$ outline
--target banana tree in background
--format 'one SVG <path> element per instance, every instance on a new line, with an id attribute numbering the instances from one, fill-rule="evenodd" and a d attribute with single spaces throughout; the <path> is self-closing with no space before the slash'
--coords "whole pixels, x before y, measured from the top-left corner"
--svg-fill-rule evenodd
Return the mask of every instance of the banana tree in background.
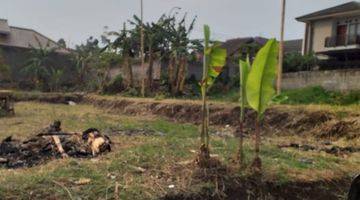
<path id="1" fill-rule="evenodd" d="M 250 59 L 248 55 L 246 61 L 240 60 L 239 64 L 240 78 L 240 113 L 239 132 L 239 138 L 240 136 L 239 142 L 239 146 L 238 155 L 237 155 L 240 166 L 241 167 L 245 166 L 244 165 L 244 161 L 243 142 L 243 138 L 244 134 L 243 129 L 245 118 L 245 107 L 247 103 L 246 90 L 246 84 L 248 76 L 250 69 Z"/>
<path id="2" fill-rule="evenodd" d="M 248 75 L 246 86 L 246 95 L 249 106 L 254 109 L 257 113 L 255 131 L 255 157 L 252 166 L 255 171 L 260 172 L 262 166 L 260 156 L 259 157 L 261 139 L 260 136 L 260 125 L 263 119 L 266 110 L 268 106 L 275 94 L 274 84 L 277 72 L 278 56 L 278 49 L 279 45 L 275 39 L 270 39 L 266 44 L 257 54 L 253 63 L 250 71 Z"/>
<path id="3" fill-rule="evenodd" d="M 208 164 L 208 161 L 210 157 L 209 146 L 210 141 L 209 132 L 209 107 L 207 101 L 207 93 L 221 72 L 226 63 L 226 58 L 227 54 L 226 49 L 220 48 L 220 43 L 216 43 L 211 46 L 209 45 L 210 41 L 210 30 L 209 26 L 205 25 L 204 28 L 204 45 L 203 76 L 202 80 L 200 84 L 201 85 L 202 105 L 202 115 L 201 138 L 201 144 L 199 158 L 199 165 L 205 168 Z"/>
<path id="4" fill-rule="evenodd" d="M 88 82 L 88 80 L 92 78 L 93 75 L 95 70 L 94 69 L 99 61 L 99 56 L 101 52 L 101 48 L 98 45 L 99 41 L 93 37 L 89 37 L 86 42 L 86 44 L 77 45 L 73 54 L 73 59 L 76 67 L 76 71 L 78 78 L 78 86 L 81 88 L 87 86 Z"/>
<path id="5" fill-rule="evenodd" d="M 190 34 L 193 30 L 196 19 L 196 17 L 192 20 L 189 26 L 186 26 L 186 13 L 178 23 L 176 20 L 176 16 L 170 17 L 171 20 L 167 27 L 168 35 L 168 39 L 170 44 L 169 61 L 168 69 L 169 79 L 169 83 L 170 91 L 173 95 L 177 95 L 183 93 L 187 70 L 188 59 L 190 52 L 194 50 L 195 41 L 190 39 Z"/>
<path id="6" fill-rule="evenodd" d="M 50 55 L 55 52 L 56 48 L 51 48 L 49 43 L 47 43 L 44 47 L 37 37 L 35 37 L 36 42 L 37 41 L 39 48 L 34 48 L 36 47 L 31 46 L 30 57 L 31 58 L 26 61 L 25 66 L 21 71 L 22 73 L 28 77 L 32 83 L 33 84 L 39 89 L 46 90 L 48 86 L 47 83 L 50 76 L 51 75 L 49 70 L 50 60 Z"/>
<path id="7" fill-rule="evenodd" d="M 145 59 L 149 66 L 146 73 L 147 77 L 147 88 L 152 88 L 153 70 L 153 65 L 155 60 L 164 61 L 168 63 L 167 82 L 170 94 L 176 95 L 183 92 L 186 77 L 188 58 L 195 47 L 196 41 L 190 39 L 190 34 L 193 30 L 196 19 L 195 17 L 187 27 L 186 24 L 186 14 L 178 22 L 177 18 L 177 14 L 169 15 L 163 14 L 157 22 L 143 24 L 144 34 L 144 49 Z M 141 20 L 138 16 L 134 16 L 130 23 L 136 27 L 131 31 L 135 41 L 138 41 L 140 36 Z M 140 52 L 140 44 L 135 45 L 137 49 L 136 52 Z"/>
<path id="8" fill-rule="evenodd" d="M 145 60 L 148 64 L 148 68 L 145 73 L 146 75 L 146 91 L 152 90 L 153 84 L 153 73 L 154 61 L 161 58 L 161 52 L 163 52 L 163 48 L 167 45 L 165 43 L 169 33 L 165 29 L 168 25 L 166 24 L 170 23 L 171 19 L 167 19 L 165 15 L 161 16 L 157 22 L 147 23 L 141 25 L 141 20 L 138 16 L 134 15 L 132 20 L 128 22 L 135 27 L 131 32 L 134 39 L 134 41 L 139 41 L 141 36 L 141 26 L 144 31 L 144 48 Z M 138 50 L 135 51 L 140 53 L 141 45 L 137 44 L 133 46 Z"/>
<path id="9" fill-rule="evenodd" d="M 59 91 L 61 82 L 61 80 L 64 74 L 64 70 L 60 69 L 56 69 L 52 68 L 50 70 L 50 79 L 49 84 L 51 93 L 52 92 Z"/>
<path id="10" fill-rule="evenodd" d="M 128 31 L 124 22 L 123 29 L 119 32 L 114 32 L 116 31 L 109 32 L 104 35 L 103 39 L 107 45 L 106 44 L 105 49 L 112 50 L 113 50 L 117 53 L 122 57 L 122 64 L 125 69 L 125 71 L 127 75 L 127 84 L 129 88 L 134 87 L 134 80 L 132 68 L 132 57 L 133 59 L 135 53 L 134 52 L 135 39 L 132 35 L 131 31 Z M 112 43 L 109 38 L 109 37 L 113 37 L 114 36 L 116 37 L 114 41 Z"/>

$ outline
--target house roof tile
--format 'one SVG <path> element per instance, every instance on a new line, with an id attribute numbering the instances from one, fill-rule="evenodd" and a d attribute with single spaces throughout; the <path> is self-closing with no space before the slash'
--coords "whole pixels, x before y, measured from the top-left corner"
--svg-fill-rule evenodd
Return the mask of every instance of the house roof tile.
<path id="1" fill-rule="evenodd" d="M 11 26 L 7 26 L 9 27 L 9 33 L 7 34 L 0 35 L 0 46 L 5 46 L 23 48 L 54 48 L 58 49 L 56 51 L 60 53 L 68 53 L 70 52 L 66 49 L 59 48 L 59 46 L 56 42 L 45 36 L 34 30 L 30 29 Z M 0 26 L 1 28 L 1 24 L 0 22 Z"/>
<path id="2" fill-rule="evenodd" d="M 360 11 L 360 2 L 354 1 L 353 1 L 333 7 L 322 10 L 315 12 L 296 18 L 298 21 L 307 22 L 305 21 L 310 21 L 311 19 L 315 19 L 339 13 L 342 13 L 354 11 Z"/>

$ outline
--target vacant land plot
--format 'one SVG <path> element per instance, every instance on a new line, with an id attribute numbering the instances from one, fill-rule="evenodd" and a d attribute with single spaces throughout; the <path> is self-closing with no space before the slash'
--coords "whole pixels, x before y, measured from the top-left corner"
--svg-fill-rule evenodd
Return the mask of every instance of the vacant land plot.
<path id="1" fill-rule="evenodd" d="M 119 197 L 121 199 L 205 199 L 237 199 L 241 196 L 251 196 L 257 191 L 263 195 L 278 199 L 325 199 L 344 198 L 352 176 L 360 171 L 360 154 L 357 150 L 358 135 L 353 136 L 351 140 L 346 137 L 346 132 L 341 136 L 333 138 L 323 138 L 309 134 L 280 133 L 274 134 L 264 134 L 261 155 L 263 162 L 262 184 L 258 184 L 254 181 L 250 171 L 238 169 L 235 159 L 238 140 L 232 136 L 235 126 L 220 123 L 212 128 L 211 155 L 222 163 L 216 169 L 205 171 L 198 169 L 194 163 L 199 144 L 198 127 L 192 123 L 175 123 L 166 116 L 142 113 L 142 116 L 120 115 L 120 111 L 79 104 L 74 106 L 31 102 L 20 102 L 16 105 L 16 117 L 0 118 L 0 140 L 11 135 L 20 139 L 27 138 L 56 119 L 61 120 L 65 131 L 81 131 L 91 127 L 97 128 L 111 137 L 113 144 L 113 151 L 102 156 L 90 159 L 65 159 L 53 160 L 31 168 L 15 169 L 0 169 L 0 199 L 111 199 Z M 251 128 L 245 142 L 246 161 L 249 165 L 253 157 Z M 342 148 L 351 147 L 354 151 L 345 151 L 325 152 L 333 147 Z M 345 111 L 339 117 L 356 117 L 358 114 Z"/>

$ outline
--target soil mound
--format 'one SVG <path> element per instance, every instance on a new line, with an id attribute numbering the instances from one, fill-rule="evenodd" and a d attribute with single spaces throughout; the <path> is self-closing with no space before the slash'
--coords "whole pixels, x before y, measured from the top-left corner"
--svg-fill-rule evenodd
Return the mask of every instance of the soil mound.
<path id="1" fill-rule="evenodd" d="M 344 137 L 349 138 L 347 139 L 352 139 L 360 136 L 360 125 L 357 119 L 352 119 L 348 120 L 332 120 L 322 124 L 314 129 L 313 132 L 314 135 L 319 138 L 334 139 L 338 139 Z"/>
<path id="2" fill-rule="evenodd" d="M 330 136 L 337 138 L 345 137 L 350 139 L 359 136 L 360 132 L 360 116 L 350 116 L 344 119 L 338 119 L 333 112 L 321 111 L 308 111 L 297 109 L 293 109 L 287 110 L 275 108 L 271 108 L 266 111 L 264 122 L 264 134 L 314 134 L 320 138 Z M 164 117 L 175 122 L 201 124 L 201 105 L 199 104 L 186 102 L 182 103 L 176 102 L 166 102 L 140 101 L 126 98 L 116 99 L 109 99 L 91 96 L 85 96 L 83 102 L 88 103 L 106 110 L 110 112 L 134 115 L 155 115 Z M 210 104 L 210 125 L 224 126 L 228 125 L 233 126 L 238 126 L 240 107 L 215 104 Z M 245 110 L 246 122 L 244 126 L 245 132 L 249 132 L 254 129 L 255 112 L 249 109 Z"/>

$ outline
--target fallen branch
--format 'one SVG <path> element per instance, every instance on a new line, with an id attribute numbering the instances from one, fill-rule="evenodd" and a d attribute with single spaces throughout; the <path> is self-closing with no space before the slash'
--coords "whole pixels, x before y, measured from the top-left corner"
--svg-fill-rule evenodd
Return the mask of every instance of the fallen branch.
<path id="1" fill-rule="evenodd" d="M 62 157 L 63 158 L 67 158 L 69 157 L 65 152 L 62 145 L 61 146 L 61 142 L 59 138 L 59 137 L 54 135 L 53 137 L 52 135 L 52 139 L 54 140 L 55 145 L 56 145 L 58 150 Z"/>
<path id="2" fill-rule="evenodd" d="M 74 199 L 69 189 L 64 185 L 58 182 L 53 180 L 52 182 L 57 185 L 59 186 L 66 191 L 68 195 L 71 200 L 75 200 Z"/>

